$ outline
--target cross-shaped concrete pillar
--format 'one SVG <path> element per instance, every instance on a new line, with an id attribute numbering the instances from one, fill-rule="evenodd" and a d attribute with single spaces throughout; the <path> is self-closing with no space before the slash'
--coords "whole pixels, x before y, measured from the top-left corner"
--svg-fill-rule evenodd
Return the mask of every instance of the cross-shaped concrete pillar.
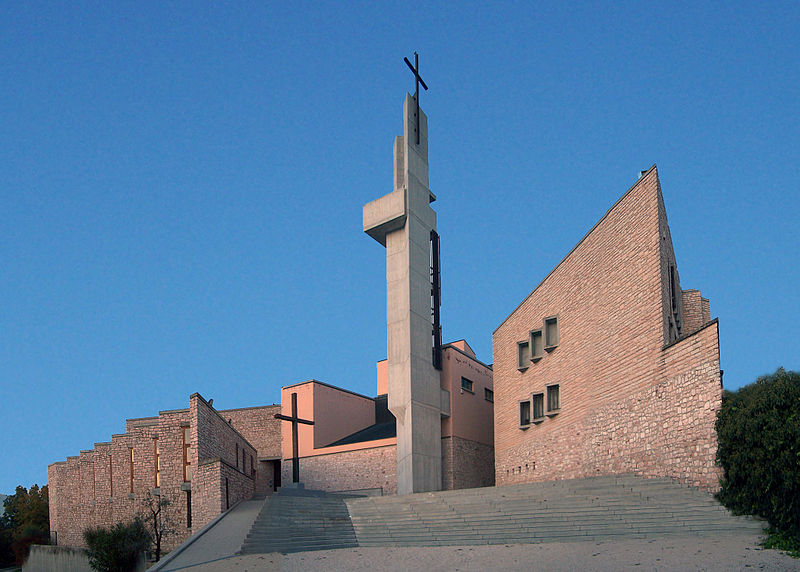
<path id="1" fill-rule="evenodd" d="M 397 462 L 398 494 L 441 490 L 441 393 L 439 375 L 432 363 L 430 250 L 431 230 L 436 230 L 436 214 L 430 206 L 435 197 L 428 188 L 428 152 L 427 119 L 412 96 L 407 94 L 404 106 L 404 135 L 396 137 L 394 147 L 394 191 L 363 206 L 364 231 L 386 247 L 387 273 L 387 325 L 388 395 L 389 408 L 397 419 Z"/>

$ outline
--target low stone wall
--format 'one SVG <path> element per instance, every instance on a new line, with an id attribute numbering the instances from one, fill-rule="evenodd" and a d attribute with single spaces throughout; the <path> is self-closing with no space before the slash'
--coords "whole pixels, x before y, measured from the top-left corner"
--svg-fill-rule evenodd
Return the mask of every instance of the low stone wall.
<path id="1" fill-rule="evenodd" d="M 22 568 L 24 572 L 92 572 L 86 550 L 82 548 L 64 546 L 32 545 L 29 556 Z M 143 553 L 136 572 L 144 571 L 146 567 L 145 557 Z"/>
<path id="2" fill-rule="evenodd" d="M 382 489 L 384 495 L 396 493 L 397 487 L 396 464 L 396 445 L 386 446 L 300 458 L 300 478 L 307 489 L 335 491 L 362 489 Z M 292 463 L 290 458 L 282 462 L 282 485 L 289 485 L 292 481 Z"/>

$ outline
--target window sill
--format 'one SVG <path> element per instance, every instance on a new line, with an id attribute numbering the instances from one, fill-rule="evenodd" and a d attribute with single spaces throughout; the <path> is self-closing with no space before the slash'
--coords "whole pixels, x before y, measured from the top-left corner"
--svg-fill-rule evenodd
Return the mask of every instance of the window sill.
<path id="1" fill-rule="evenodd" d="M 546 412 L 546 416 L 551 418 L 559 414 L 560 413 L 560 409 L 556 410 Z"/>
<path id="2" fill-rule="evenodd" d="M 543 349 L 547 352 L 551 352 L 558 347 L 558 344 L 550 346 L 548 346 Z"/>
<path id="3" fill-rule="evenodd" d="M 529 366 L 518 366 L 518 371 L 523 372 L 527 370 Z"/>
<path id="4" fill-rule="evenodd" d="M 530 428 L 530 424 L 525 424 L 527 425 L 519 425 L 519 429 L 522 430 L 526 430 Z"/>
<path id="5" fill-rule="evenodd" d="M 538 424 L 542 423 L 545 419 L 544 415 L 543 417 L 533 419 L 532 422 L 534 424 Z"/>
<path id="6" fill-rule="evenodd" d="M 467 392 L 474 395 L 475 392 L 472 390 L 465 388 L 462 387 L 461 389 L 462 393 L 465 392 Z"/>
<path id="7" fill-rule="evenodd" d="M 533 356 L 530 361 L 534 363 L 535 363 L 542 359 L 543 357 L 543 355 L 539 355 L 537 356 Z"/>

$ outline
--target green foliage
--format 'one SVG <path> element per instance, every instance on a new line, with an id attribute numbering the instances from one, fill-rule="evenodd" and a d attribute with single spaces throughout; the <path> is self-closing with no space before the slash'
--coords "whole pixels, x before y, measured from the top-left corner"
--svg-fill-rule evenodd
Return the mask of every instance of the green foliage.
<path id="1" fill-rule="evenodd" d="M 755 383 L 745 386 L 734 392 L 725 392 L 716 424 L 719 441 L 717 460 L 725 471 L 717 498 L 737 514 L 752 514 L 767 518 L 778 542 L 790 542 L 792 538 L 800 547 L 800 374 L 779 368 L 774 374 L 759 378 Z"/>
<path id="2" fill-rule="evenodd" d="M 84 531 L 84 539 L 88 547 L 89 565 L 98 572 L 123 572 L 135 570 L 143 553 L 148 549 L 151 539 L 149 534 L 141 520 L 137 518 L 128 523 L 118 523 L 108 528 L 101 527 L 89 528 Z"/>
<path id="3" fill-rule="evenodd" d="M 800 539 L 794 537 L 787 533 L 778 531 L 771 527 L 768 531 L 768 536 L 763 545 L 764 547 L 777 549 L 785 551 L 791 556 L 795 558 L 800 558 Z"/>
<path id="4" fill-rule="evenodd" d="M 14 562 L 21 565 L 28 556 L 30 544 L 49 544 L 49 520 L 48 489 L 46 485 L 40 489 L 35 483 L 28 491 L 22 486 L 17 486 L 15 494 L 6 498 L 4 502 L 5 511 L 0 520 L 0 563 L 4 564 Z"/>

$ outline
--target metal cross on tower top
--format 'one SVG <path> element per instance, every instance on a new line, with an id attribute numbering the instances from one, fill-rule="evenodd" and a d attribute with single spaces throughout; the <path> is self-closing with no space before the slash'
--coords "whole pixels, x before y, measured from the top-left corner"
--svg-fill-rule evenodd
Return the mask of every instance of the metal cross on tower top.
<path id="1" fill-rule="evenodd" d="M 416 143 L 420 144 L 420 116 L 419 93 L 419 89 L 420 83 L 425 90 L 429 90 L 419 73 L 418 53 L 415 51 L 414 53 L 415 61 L 413 66 L 407 58 L 403 57 L 405 62 L 411 70 L 415 77 L 415 93 L 414 97 L 416 104 Z"/>

